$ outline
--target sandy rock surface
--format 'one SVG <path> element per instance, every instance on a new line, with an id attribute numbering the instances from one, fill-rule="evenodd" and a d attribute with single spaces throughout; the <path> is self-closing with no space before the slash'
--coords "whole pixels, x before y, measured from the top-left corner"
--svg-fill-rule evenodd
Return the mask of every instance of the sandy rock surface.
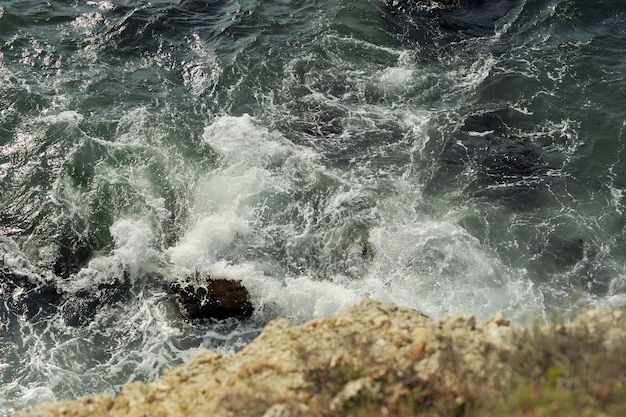
<path id="1" fill-rule="evenodd" d="M 326 318 L 316 319 L 297 327 L 282 318 L 272 321 L 255 341 L 233 357 L 228 358 L 209 351 L 201 351 L 187 364 L 165 372 L 162 377 L 151 383 L 130 383 L 115 397 L 99 395 L 68 402 L 45 404 L 21 413 L 21 417 L 68 416 L 227 416 L 256 415 L 270 417 L 305 415 L 311 410 L 339 411 L 349 400 L 367 392 L 384 389 L 386 398 L 393 404 L 393 397 L 406 397 L 407 381 L 423 384 L 436 376 L 439 383 L 452 388 L 467 375 L 480 376 L 487 385 L 492 379 L 506 377 L 510 350 L 522 328 L 511 325 L 500 316 L 482 323 L 471 316 L 458 315 L 434 321 L 412 310 L 367 300 Z M 606 337 L 606 344 L 617 343 L 623 339 L 624 323 L 621 312 L 588 312 L 571 325 L 547 327 L 542 331 L 576 332 L 577 325 L 593 330 L 587 323 L 619 323 L 613 339 Z M 322 402 L 316 396 L 329 380 L 336 381 L 336 388 Z M 487 361 L 491 364 L 489 375 L 484 375 Z"/>

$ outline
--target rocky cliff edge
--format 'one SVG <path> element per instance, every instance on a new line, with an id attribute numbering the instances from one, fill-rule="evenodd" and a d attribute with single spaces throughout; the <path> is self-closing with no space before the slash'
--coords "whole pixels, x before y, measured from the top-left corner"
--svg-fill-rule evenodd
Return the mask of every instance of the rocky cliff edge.
<path id="1" fill-rule="evenodd" d="M 589 311 L 570 324 L 541 327 L 512 326 L 500 316 L 483 323 L 470 316 L 458 315 L 435 321 L 412 310 L 367 300 L 333 315 L 296 326 L 283 319 L 272 321 L 257 339 L 232 358 L 202 350 L 187 364 L 168 371 L 152 383 L 129 383 L 118 396 L 97 395 L 73 401 L 45 404 L 21 413 L 21 417 L 76 416 L 255 416 L 272 417 L 352 415 L 356 416 L 415 415 L 452 416 L 525 415 L 626 415 L 626 319 L 623 311 Z"/>

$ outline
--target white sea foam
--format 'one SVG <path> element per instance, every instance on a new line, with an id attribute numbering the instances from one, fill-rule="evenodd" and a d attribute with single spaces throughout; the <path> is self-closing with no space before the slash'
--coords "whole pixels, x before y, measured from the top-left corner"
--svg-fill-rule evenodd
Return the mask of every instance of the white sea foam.
<path id="1" fill-rule="evenodd" d="M 170 259 L 175 265 L 192 271 L 196 270 L 200 271 L 205 270 L 222 255 L 221 251 L 229 246 L 237 235 L 246 234 L 249 230 L 249 226 L 245 220 L 233 213 L 227 212 L 220 212 L 212 215 L 208 215 L 192 225 L 189 231 L 185 233 L 176 246 L 168 250 Z"/>
<path id="2" fill-rule="evenodd" d="M 240 117 L 223 116 L 216 119 L 211 125 L 206 127 L 203 136 L 203 143 L 215 151 L 226 163 L 230 167 L 266 167 L 276 161 L 281 161 L 297 152 L 299 156 L 314 157 L 312 153 L 303 148 L 298 148 L 276 131 L 271 131 L 261 125 L 249 115 L 244 115 Z"/>
<path id="3" fill-rule="evenodd" d="M 267 200 L 276 194 L 286 196 L 297 190 L 297 184 L 312 186 L 308 181 L 316 181 L 316 176 L 306 177 L 316 171 L 324 171 L 323 167 L 316 163 L 317 155 L 288 141 L 281 135 L 264 128 L 248 115 L 240 117 L 221 117 L 204 130 L 203 142 L 220 156 L 220 168 L 199 181 L 194 194 L 190 225 L 175 246 L 167 250 L 170 261 L 178 268 L 204 271 L 214 276 L 241 280 L 250 290 L 256 305 L 271 305 L 280 310 L 280 314 L 297 321 L 331 313 L 358 300 L 358 293 L 343 284 L 311 277 L 306 270 L 296 276 L 284 275 L 279 259 L 258 262 L 238 254 L 235 262 L 230 255 L 236 240 L 243 240 L 249 245 L 262 247 L 267 244 L 262 237 L 268 231 L 259 229 L 263 224 L 259 217 L 276 204 Z M 310 227 L 296 232 L 291 223 L 274 223 L 264 226 L 283 231 L 288 246 L 313 238 Z M 330 197 L 325 211 L 333 211 L 347 199 L 358 198 L 351 190 Z M 305 223 L 317 221 L 312 217 L 314 213 L 305 207 L 293 208 L 301 212 Z M 288 204 L 307 204 L 293 201 Z"/>
<path id="4" fill-rule="evenodd" d="M 55 395 L 51 389 L 47 387 L 34 387 L 36 388 L 25 389 L 20 402 L 20 407 L 27 407 L 36 405 L 45 402 L 49 402 L 54 401 L 57 399 Z"/>
<path id="5" fill-rule="evenodd" d="M 604 298 L 595 304 L 595 308 L 623 309 L 626 305 L 626 294 L 617 294 Z"/>
<path id="6" fill-rule="evenodd" d="M 439 221 L 425 219 L 411 224 L 395 224 L 373 229 L 370 236 L 376 255 L 368 276 L 370 286 L 376 297 L 400 304 L 415 307 L 434 317 L 439 317 L 459 311 L 468 312 L 484 318 L 499 312 L 508 312 L 509 316 L 516 316 L 533 301 L 527 297 L 535 297 L 525 283 L 524 279 L 500 265 L 491 250 L 482 247 L 476 239 L 459 226 L 444 219 Z"/>
<path id="7" fill-rule="evenodd" d="M 376 204 L 380 224 L 370 231 L 367 240 L 372 247 L 373 257 L 369 262 L 361 254 L 363 242 L 356 241 L 341 250 L 345 269 L 321 276 L 313 266 L 305 266 L 299 274 L 286 274 L 279 259 L 256 261 L 240 253 L 234 259 L 232 255 L 238 239 L 248 243 L 243 246 L 272 244 L 263 240 L 259 216 L 267 206 L 272 190 L 288 194 L 293 187 L 299 164 L 315 164 L 316 155 L 289 142 L 281 135 L 263 128 L 251 116 L 221 117 L 204 130 L 203 142 L 220 156 L 221 164 L 217 171 L 198 181 L 191 211 L 193 219 L 177 244 L 167 251 L 170 261 L 183 270 L 200 270 L 216 276 L 242 280 L 251 291 L 257 306 L 272 305 L 280 309 L 280 314 L 297 321 L 328 314 L 364 298 L 370 297 L 416 308 L 436 317 L 460 310 L 484 317 L 506 311 L 510 317 L 519 317 L 530 304 L 541 305 L 541 295 L 525 279 L 524 275 L 507 269 L 497 261 L 497 257 L 452 219 L 419 219 L 413 210 L 406 210 L 406 200 L 420 189 L 407 184 L 409 195 L 399 194 Z M 317 213 L 301 208 L 303 219 L 310 226 L 296 233 L 291 223 L 264 225 L 283 230 L 286 246 L 295 246 L 318 238 L 342 240 L 343 222 L 350 221 L 344 209 L 354 202 L 369 198 L 367 189 L 358 185 L 359 179 L 355 176 L 347 186 L 329 194 L 320 214 L 328 219 L 337 217 L 338 223 L 326 230 L 312 227 L 319 222 Z M 329 252 L 320 252 L 320 262 L 327 256 L 332 264 L 336 242 L 326 241 Z M 401 189 L 406 180 L 399 177 L 396 186 Z M 316 170 L 325 170 L 319 164 Z M 425 119 L 420 117 L 422 127 Z"/>
<path id="8" fill-rule="evenodd" d="M 385 70 L 380 76 L 380 81 L 388 86 L 399 88 L 406 88 L 406 84 L 411 81 L 411 80 L 415 72 L 411 69 L 398 67 L 390 67 Z"/>
<path id="9" fill-rule="evenodd" d="M 116 5 L 109 0 L 105 0 L 103 1 L 87 1 L 87 5 L 92 5 L 98 7 L 99 9 L 107 11 L 114 10 L 115 6 Z"/>
<path id="10" fill-rule="evenodd" d="M 216 172 L 209 173 L 198 180 L 193 195 L 189 226 L 176 245 L 167 251 L 170 259 L 176 266 L 190 269 L 205 270 L 210 269 L 213 263 L 219 262 L 236 238 L 245 238 L 253 233 L 259 212 L 264 206 L 268 193 L 277 192 L 284 192 L 291 187 L 291 178 L 285 172 L 298 169 L 298 164 L 306 164 L 315 158 L 313 154 L 292 144 L 279 134 L 259 126 L 249 115 L 238 117 L 223 116 L 206 128 L 203 137 L 203 143 L 220 156 L 220 165 Z"/>
<path id="11" fill-rule="evenodd" d="M 155 267 L 160 255 L 155 245 L 155 236 L 153 231 L 149 224 L 143 220 L 120 219 L 111 226 L 111 234 L 115 243 L 115 248 L 112 253 L 128 267 L 131 273 L 138 274 L 142 271 L 151 272 Z"/>

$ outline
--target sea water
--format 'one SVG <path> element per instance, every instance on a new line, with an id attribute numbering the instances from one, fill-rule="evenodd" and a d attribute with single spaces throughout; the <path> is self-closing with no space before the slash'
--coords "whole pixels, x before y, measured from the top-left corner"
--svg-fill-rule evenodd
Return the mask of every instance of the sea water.
<path id="1" fill-rule="evenodd" d="M 0 6 L 0 308 L 0 408 L 4 414 L 45 401 L 67 399 L 98 392 L 116 393 L 125 382 L 154 380 L 165 369 L 185 362 L 202 346 L 230 356 L 250 342 L 270 319 L 283 316 L 297 323 L 328 314 L 368 297 L 409 307 L 435 318 L 459 311 L 484 319 L 499 312 L 515 323 L 563 321 L 588 308 L 618 308 L 626 304 L 626 134 L 626 6 L 617 1 L 549 0 L 502 0 L 489 10 L 447 15 L 396 13 L 377 0 L 338 1 L 178 0 L 3 0 Z M 218 278 L 239 279 L 248 288 L 256 312 L 249 320 L 189 321 L 181 317 L 168 285 L 196 272 Z"/>

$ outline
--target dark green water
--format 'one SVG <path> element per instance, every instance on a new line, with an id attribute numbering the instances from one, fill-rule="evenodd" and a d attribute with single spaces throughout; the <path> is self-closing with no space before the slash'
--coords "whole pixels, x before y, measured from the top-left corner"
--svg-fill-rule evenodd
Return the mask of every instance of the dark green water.
<path id="1" fill-rule="evenodd" d="M 499 0 L 458 13 L 397 13 L 377 1 L 127 1 L 115 0 L 69 1 L 1 0 L 0 11 L 0 409 L 4 413 L 47 400 L 71 398 L 100 391 L 113 393 L 126 381 L 155 379 L 163 369 L 184 362 L 202 345 L 230 355 L 247 344 L 272 317 L 282 316 L 298 322 L 333 312 L 366 297 L 413 307 L 436 318 L 457 311 L 485 318 L 499 312 L 516 322 L 561 320 L 590 307 L 618 308 L 626 304 L 626 78 L 626 5 L 616 1 Z M 250 321 L 190 322 L 181 319 L 167 285 L 194 271 L 240 280 L 249 288 L 256 311 Z"/>

